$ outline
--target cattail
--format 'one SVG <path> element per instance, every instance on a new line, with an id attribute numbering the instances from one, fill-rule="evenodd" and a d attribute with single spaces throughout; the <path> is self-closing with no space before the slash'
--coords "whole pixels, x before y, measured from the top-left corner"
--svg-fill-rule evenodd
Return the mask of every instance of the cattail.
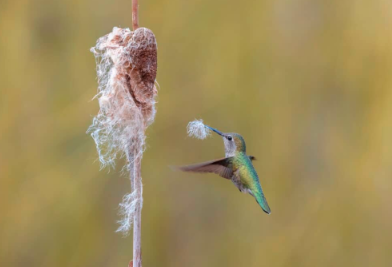
<path id="1" fill-rule="evenodd" d="M 188 123 L 187 130 L 188 136 L 193 137 L 200 139 L 204 139 L 210 135 L 211 131 L 209 128 L 204 125 L 203 120 L 195 120 Z"/>
<path id="2" fill-rule="evenodd" d="M 154 121 L 155 113 L 155 98 L 157 94 L 155 83 L 157 68 L 157 46 L 154 34 L 150 29 L 140 28 L 132 31 L 115 27 L 112 32 L 98 39 L 96 46 L 91 49 L 96 58 L 98 82 L 99 83 L 97 96 L 100 109 L 88 131 L 95 141 L 102 167 L 109 165 L 114 166 L 116 158 L 125 156 L 127 160 L 127 169 L 130 175 L 131 187 L 131 193 L 124 196 L 123 201 L 120 205 L 120 212 L 122 217 L 118 231 L 128 234 L 133 222 L 134 230 L 134 266 L 141 266 L 140 234 L 141 220 L 141 211 L 143 202 L 142 193 L 141 168 L 141 161 L 145 145 L 145 129 Z"/>

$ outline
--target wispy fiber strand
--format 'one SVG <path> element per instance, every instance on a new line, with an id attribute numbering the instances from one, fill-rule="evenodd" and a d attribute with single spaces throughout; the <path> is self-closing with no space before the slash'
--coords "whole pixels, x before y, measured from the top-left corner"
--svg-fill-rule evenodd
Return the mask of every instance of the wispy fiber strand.
<path id="1" fill-rule="evenodd" d="M 154 121 L 155 113 L 155 99 L 157 92 L 155 85 L 157 66 L 157 46 L 155 36 L 151 30 L 144 28 L 139 28 L 134 31 L 115 27 L 112 32 L 98 39 L 96 46 L 91 49 L 96 58 L 98 82 L 98 98 L 100 109 L 88 131 L 95 141 L 102 167 L 109 165 L 114 166 L 116 158 L 126 156 L 128 163 L 126 168 L 129 172 L 132 192 L 124 197 L 120 207 L 122 217 L 118 231 L 128 234 L 132 224 L 134 228 L 134 266 L 141 266 L 140 232 L 141 226 L 141 211 L 143 202 L 142 193 L 141 168 L 141 161 L 145 145 L 145 129 Z M 136 245 L 140 248 L 135 248 L 135 239 L 139 239 Z M 138 255 L 135 263 L 135 249 Z"/>

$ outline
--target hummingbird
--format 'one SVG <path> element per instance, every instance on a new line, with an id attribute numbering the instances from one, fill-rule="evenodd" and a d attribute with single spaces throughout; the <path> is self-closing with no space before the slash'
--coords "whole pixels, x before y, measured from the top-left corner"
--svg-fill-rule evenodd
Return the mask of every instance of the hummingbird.
<path id="1" fill-rule="evenodd" d="M 216 129 L 206 125 L 203 125 L 219 135 L 223 138 L 225 149 L 225 158 L 218 159 L 192 165 L 184 166 L 179 167 L 179 170 L 187 172 L 206 173 L 214 173 L 224 178 L 232 181 L 234 185 L 238 188 L 240 192 L 247 193 L 254 197 L 257 203 L 258 203 L 265 213 L 270 214 L 271 210 L 263 193 L 257 173 L 253 166 L 252 162 L 256 158 L 253 156 L 248 156 L 246 153 L 246 146 L 244 138 L 240 135 L 236 133 L 225 133 L 221 132 Z"/>

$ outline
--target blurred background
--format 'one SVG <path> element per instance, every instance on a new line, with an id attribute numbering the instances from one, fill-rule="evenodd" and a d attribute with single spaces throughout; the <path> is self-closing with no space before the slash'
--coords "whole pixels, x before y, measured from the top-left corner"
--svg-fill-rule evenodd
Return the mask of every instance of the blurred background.
<path id="1" fill-rule="evenodd" d="M 142 224 L 143 266 L 193 267 L 226 266 L 392 266 L 392 260 L 392 30 L 392 3 L 386 0 L 363 1 L 325 0 L 272 1 L 140 0 L 140 25 L 154 30 L 158 43 L 158 81 L 160 85 L 155 123 L 148 130 L 148 146 L 143 159 L 144 206 Z M 54 0 L 16 1 L 2 0 L 0 7 L 0 266 L 126 266 L 132 257 L 132 237 L 124 238 L 117 233 L 118 207 L 123 195 L 130 191 L 129 180 L 120 174 L 124 161 L 119 160 L 115 170 L 100 170 L 94 143 L 86 131 L 98 109 L 98 102 L 92 99 L 97 90 L 94 56 L 89 51 L 99 37 L 109 33 L 114 26 L 131 28 L 131 0 L 58 1 Z M 223 157 L 222 139 L 216 135 L 203 141 L 186 137 L 186 124 L 196 118 L 202 118 L 208 124 L 222 131 L 238 132 L 246 139 L 249 154 L 257 157 L 255 165 L 272 211 L 270 216 L 266 215 L 249 195 L 240 194 L 231 183 L 217 176 L 173 172 L 168 166 L 188 164 Z"/>

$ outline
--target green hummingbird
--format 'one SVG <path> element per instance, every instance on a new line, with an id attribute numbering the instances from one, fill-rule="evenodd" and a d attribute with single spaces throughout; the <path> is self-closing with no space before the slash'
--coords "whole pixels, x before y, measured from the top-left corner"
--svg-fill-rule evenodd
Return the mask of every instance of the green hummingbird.
<path id="1" fill-rule="evenodd" d="M 197 164 L 179 167 L 180 170 L 188 172 L 207 173 L 215 173 L 226 179 L 230 179 L 239 190 L 240 192 L 247 193 L 253 196 L 256 201 L 267 214 L 271 214 L 271 211 L 261 187 L 257 173 L 252 165 L 252 161 L 255 160 L 255 157 L 246 155 L 246 146 L 244 138 L 240 135 L 236 133 L 223 133 L 209 126 L 203 125 L 223 137 L 225 149 L 225 158 L 210 161 Z"/>

